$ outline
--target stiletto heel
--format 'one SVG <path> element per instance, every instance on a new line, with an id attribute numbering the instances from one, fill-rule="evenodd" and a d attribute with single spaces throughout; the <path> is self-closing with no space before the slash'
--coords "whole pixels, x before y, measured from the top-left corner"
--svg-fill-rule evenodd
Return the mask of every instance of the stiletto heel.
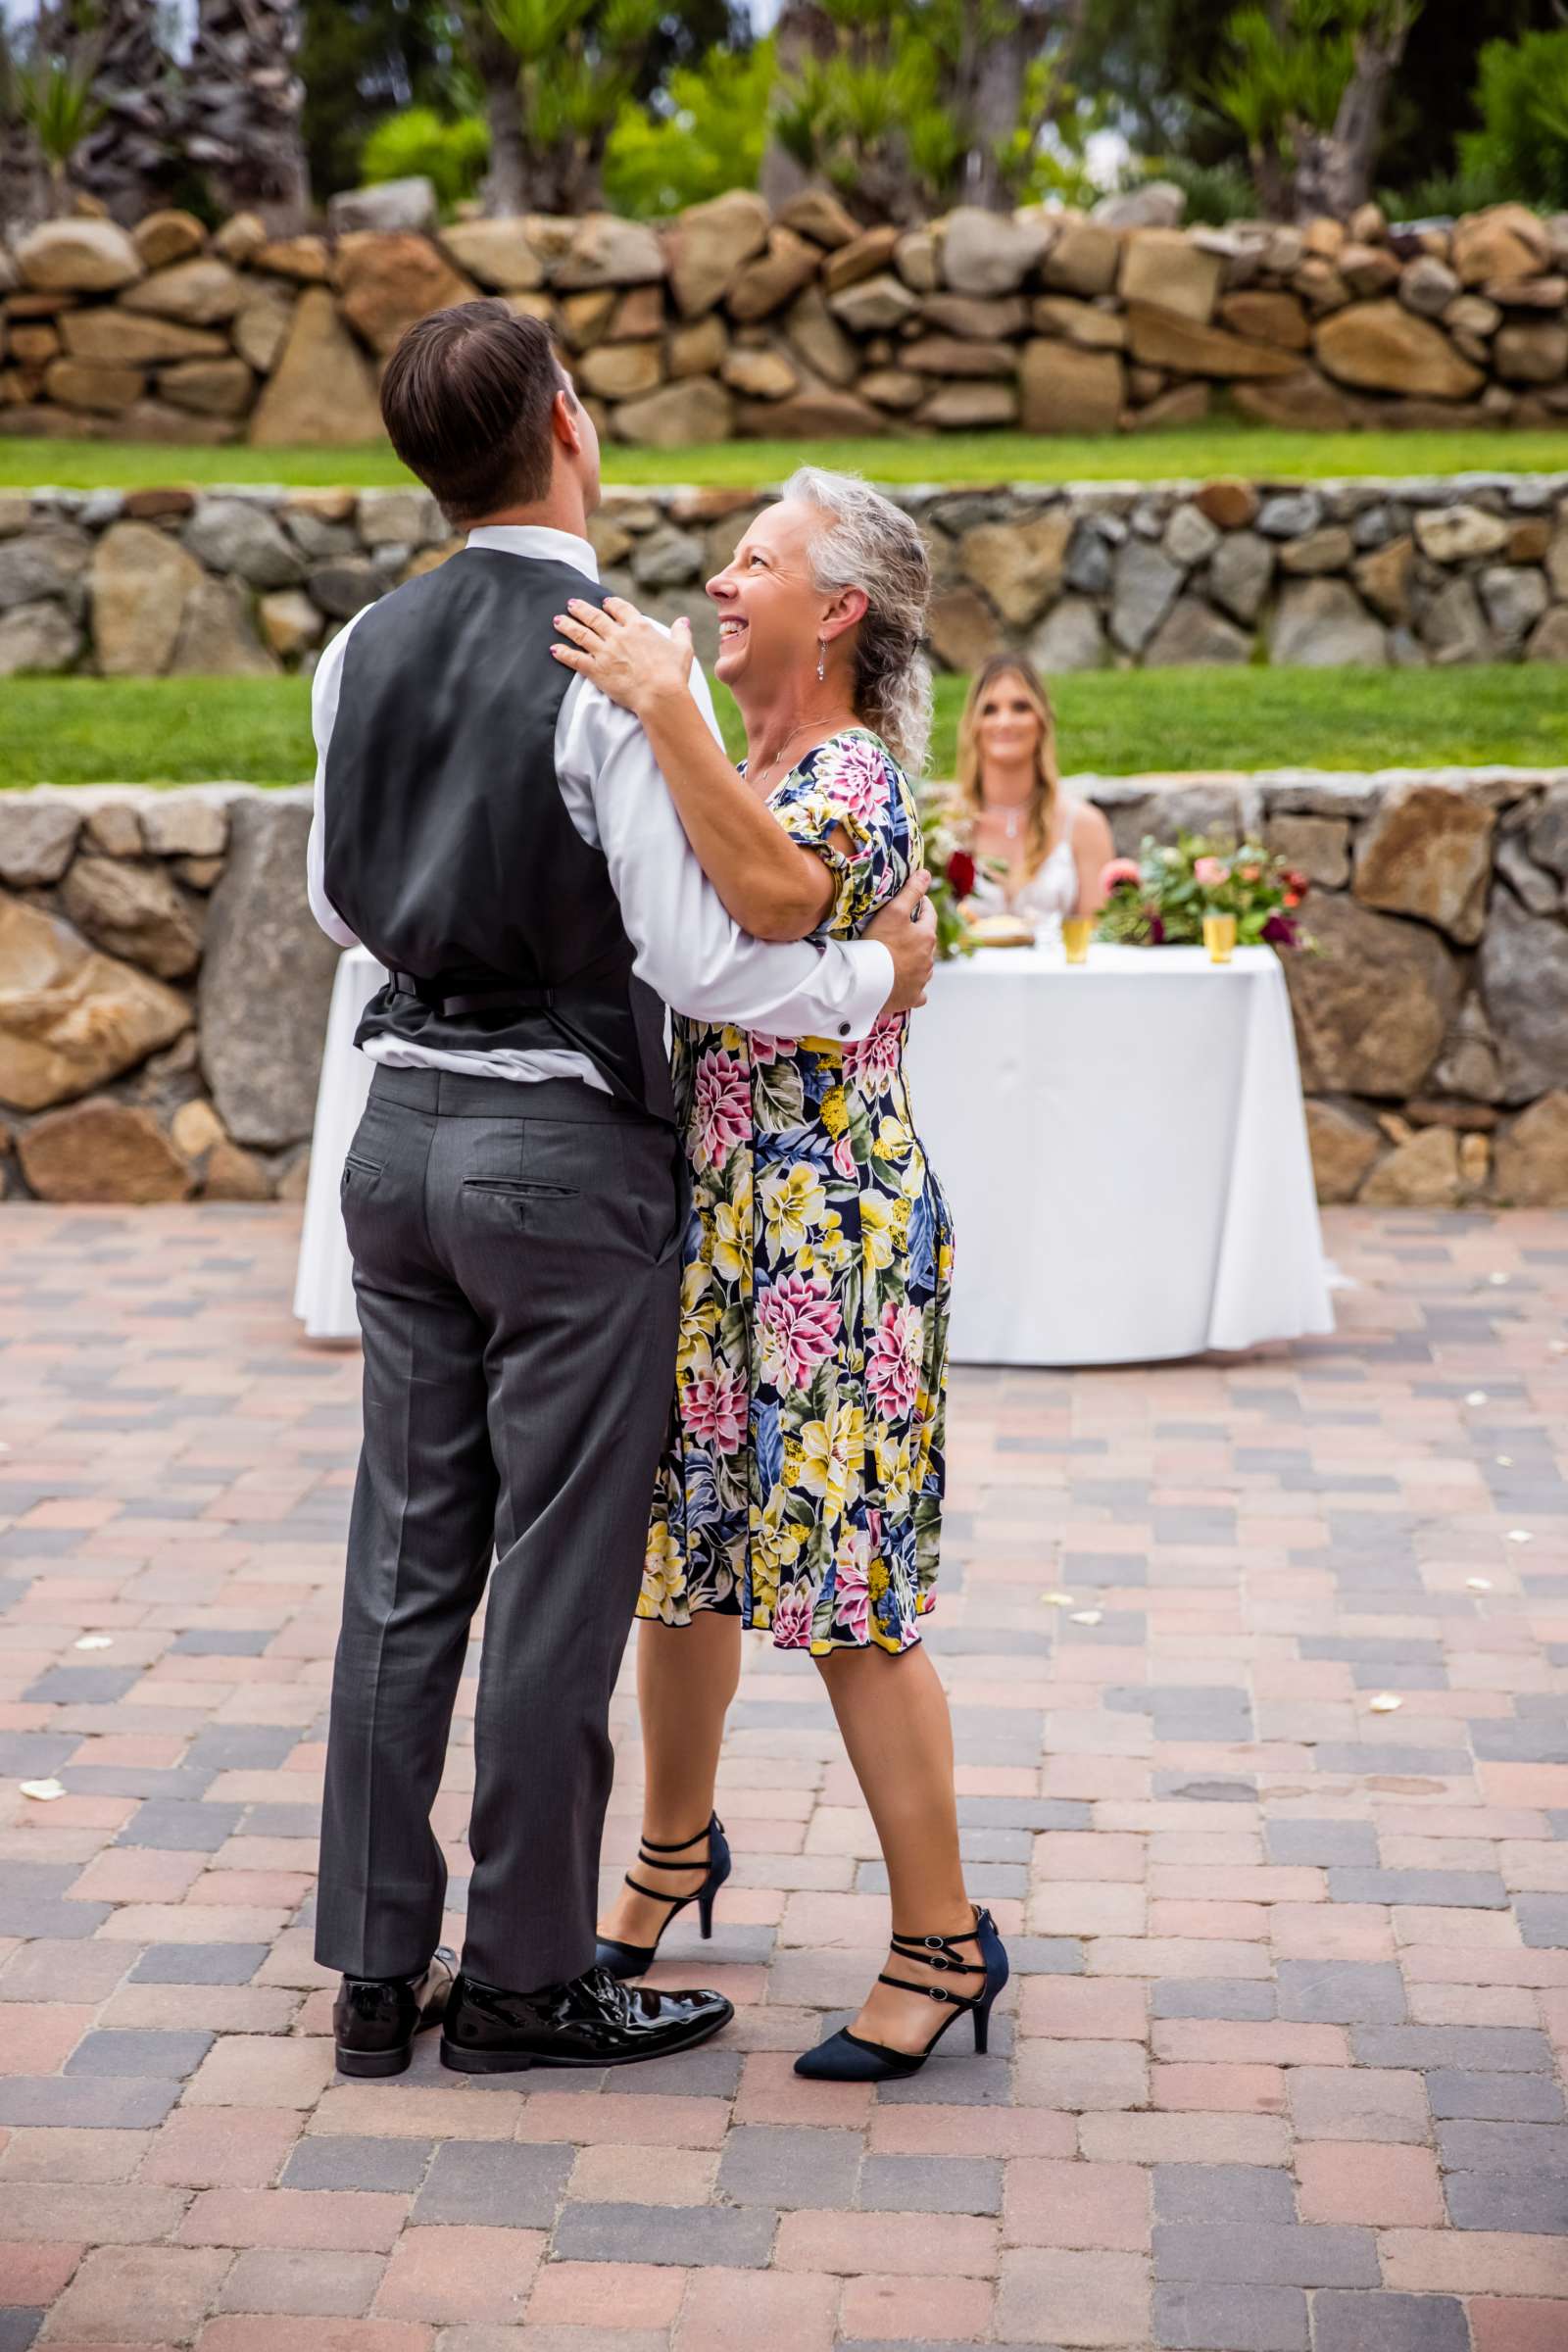
<path id="1" fill-rule="evenodd" d="M 665 1929 L 680 1911 L 692 1903 L 697 1904 L 701 1937 L 710 1940 L 713 1900 L 731 1873 L 732 1861 L 722 1824 L 714 1813 L 706 1830 L 675 1845 L 657 1844 L 643 1838 L 638 1855 L 638 1866 L 653 1871 L 678 1872 L 698 1868 L 698 1862 L 660 1859 L 683 1853 L 706 1838 L 708 1841 L 708 1873 L 702 1885 L 690 1894 L 676 1897 L 641 1884 L 627 1872 L 624 1883 L 634 1891 L 671 1906 L 655 1943 L 644 1946 L 606 1937 L 598 1938 L 595 1965 L 623 1980 L 642 1975 L 653 1963 Z"/>
<path id="2" fill-rule="evenodd" d="M 975 1930 L 967 1935 L 909 1937 L 894 1933 L 890 1945 L 896 1955 L 920 1961 L 935 1972 L 984 1976 L 983 1989 L 970 1996 L 882 1973 L 877 1981 L 893 1987 L 920 1993 L 950 2011 L 922 2052 L 910 2052 L 869 2040 L 844 2029 L 796 2060 L 795 2073 L 810 2079 L 864 2082 L 904 2079 L 918 2072 L 949 2028 L 966 2011 L 972 2019 L 976 2054 L 988 2051 L 990 2009 L 1010 1976 L 1008 1958 L 989 1910 L 975 1909 Z M 973 1963 L 962 1958 L 956 1946 L 977 1944 L 980 1956 Z"/>

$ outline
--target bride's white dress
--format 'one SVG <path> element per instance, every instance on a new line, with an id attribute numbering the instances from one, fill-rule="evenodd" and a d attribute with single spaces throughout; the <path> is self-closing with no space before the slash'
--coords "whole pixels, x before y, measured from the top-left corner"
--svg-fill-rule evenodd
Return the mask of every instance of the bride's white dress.
<path id="1" fill-rule="evenodd" d="M 1064 836 L 1030 876 L 1010 893 L 1003 883 L 980 867 L 969 899 L 978 913 L 1011 913 L 1029 924 L 1041 944 L 1051 944 L 1059 938 L 1061 921 L 1076 910 L 1079 893 L 1079 878 L 1070 839 Z"/>

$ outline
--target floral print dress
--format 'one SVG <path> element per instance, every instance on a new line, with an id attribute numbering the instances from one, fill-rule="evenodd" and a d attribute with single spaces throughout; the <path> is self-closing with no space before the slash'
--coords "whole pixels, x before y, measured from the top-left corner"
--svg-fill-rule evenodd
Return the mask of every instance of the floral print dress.
<path id="1" fill-rule="evenodd" d="M 907 1015 L 884 1015 L 862 1043 L 780 1039 L 675 1018 L 675 1085 L 694 1185 L 685 1251 L 676 1400 L 657 1488 L 639 1614 L 681 1626 L 700 1608 L 725 1609 L 772 1635 L 776 1647 L 821 1652 L 875 1643 L 896 1652 L 919 1640 L 918 1619 L 933 1606 L 944 1480 L 945 1363 L 953 1250 L 950 1211 L 913 1128 L 902 1064 Z M 877 736 L 855 728 L 813 749 L 771 794 L 767 805 L 792 840 L 819 856 L 835 875 L 835 900 L 818 937 L 853 938 L 920 862 L 918 814 L 908 781 Z"/>

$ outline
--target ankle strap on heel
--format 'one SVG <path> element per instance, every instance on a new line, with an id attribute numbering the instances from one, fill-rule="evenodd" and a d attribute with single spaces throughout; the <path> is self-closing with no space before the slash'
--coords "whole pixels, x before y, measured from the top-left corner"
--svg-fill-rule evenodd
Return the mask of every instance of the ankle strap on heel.
<path id="1" fill-rule="evenodd" d="M 676 1845 L 660 1844 L 642 1838 L 637 1861 L 637 1866 L 664 1872 L 684 1872 L 711 1867 L 710 1838 L 714 1830 L 723 1830 L 714 1815 L 704 1830 Z M 632 1890 L 656 1900 L 680 1904 L 690 1898 L 673 1896 L 661 1889 L 645 1886 L 627 1872 L 623 1882 Z M 678 1855 L 704 1840 L 710 1840 L 710 1853 L 704 1857 L 694 1857 L 684 1861 L 659 1859 L 663 1855 Z"/>
<path id="2" fill-rule="evenodd" d="M 674 1844 L 662 1844 L 650 1840 L 645 1837 L 640 1838 L 640 1846 L 644 1856 L 680 1853 L 709 1837 L 714 1828 L 723 1829 L 714 1815 L 704 1829 L 687 1839 Z M 674 1864 L 666 1867 L 697 1867 L 695 1864 Z"/>
<path id="3" fill-rule="evenodd" d="M 978 1959 L 972 1962 L 964 1961 L 954 1946 L 979 1942 L 979 1928 L 969 1934 L 920 1936 L 906 1936 L 895 1932 L 890 1936 L 891 1949 L 899 1956 L 919 1961 L 939 1973 L 984 1973 L 984 1963 Z"/>
<path id="4" fill-rule="evenodd" d="M 980 1942 L 979 1923 L 969 1934 L 906 1936 L 895 1932 L 890 1936 L 891 1949 L 899 1957 L 917 1961 L 936 1972 L 987 1975 L 984 1960 L 965 1961 L 956 1947 Z M 956 2009 L 977 2009 L 986 1996 L 983 1992 L 968 1997 L 940 1986 L 916 1983 L 882 1973 L 876 1981 L 895 1988 L 911 1991 Z"/>

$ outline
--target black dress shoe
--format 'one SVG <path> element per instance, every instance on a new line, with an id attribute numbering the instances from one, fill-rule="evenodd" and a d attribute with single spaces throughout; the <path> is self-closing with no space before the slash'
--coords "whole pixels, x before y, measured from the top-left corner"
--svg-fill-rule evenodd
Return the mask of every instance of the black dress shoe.
<path id="1" fill-rule="evenodd" d="M 368 1980 L 344 1976 L 333 2013 L 336 2063 L 339 2073 L 357 2077 L 388 2077 L 404 2072 L 411 2064 L 415 2034 L 439 2022 L 445 2012 L 456 1977 L 457 1954 L 444 1947 L 437 1950 L 426 1970 L 411 1978 Z"/>
<path id="2" fill-rule="evenodd" d="M 599 2067 L 623 2065 L 691 2048 L 715 2034 L 734 2015 L 732 2002 L 713 1991 L 659 1992 L 624 1984 L 606 1969 L 597 1966 L 573 1981 L 526 1993 L 496 1987 L 460 1973 L 447 2010 L 440 2054 L 445 2068 L 472 2074 L 510 2073 L 534 2067 Z"/>

